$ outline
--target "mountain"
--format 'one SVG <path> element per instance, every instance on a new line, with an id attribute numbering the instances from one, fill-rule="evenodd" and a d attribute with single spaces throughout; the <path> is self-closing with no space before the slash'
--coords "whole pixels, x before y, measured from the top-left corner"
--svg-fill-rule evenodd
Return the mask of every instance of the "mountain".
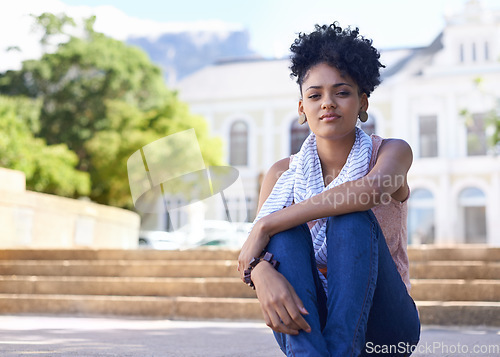
<path id="1" fill-rule="evenodd" d="M 166 33 L 153 37 L 143 36 L 129 37 L 125 42 L 139 47 L 148 53 L 152 61 L 156 63 L 164 72 L 165 78 L 168 84 L 172 85 L 180 79 L 206 66 L 220 61 L 237 58 L 259 57 L 249 46 L 249 35 L 247 31 L 243 30 L 233 30 L 224 32 L 204 31 L 189 31 L 173 33 Z"/>

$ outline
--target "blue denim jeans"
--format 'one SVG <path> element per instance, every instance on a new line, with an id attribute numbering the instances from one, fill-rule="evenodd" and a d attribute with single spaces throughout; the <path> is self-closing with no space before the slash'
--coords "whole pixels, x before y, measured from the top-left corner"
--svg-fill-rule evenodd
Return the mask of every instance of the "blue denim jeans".
<path id="1" fill-rule="evenodd" d="M 396 268 L 377 220 L 371 211 L 363 211 L 328 218 L 326 235 L 328 251 L 327 268 L 328 291 L 326 295 L 320 280 L 316 266 L 311 236 L 307 225 L 304 224 L 272 236 L 267 248 L 280 263 L 278 271 L 285 276 L 297 292 L 309 314 L 304 316 L 311 327 L 311 332 L 300 331 L 298 335 L 289 335 L 275 332 L 275 337 L 282 351 L 288 356 L 310 356 L 314 357 L 331 356 L 408 356 L 418 342 L 420 334 L 420 323 L 417 310 Z"/>

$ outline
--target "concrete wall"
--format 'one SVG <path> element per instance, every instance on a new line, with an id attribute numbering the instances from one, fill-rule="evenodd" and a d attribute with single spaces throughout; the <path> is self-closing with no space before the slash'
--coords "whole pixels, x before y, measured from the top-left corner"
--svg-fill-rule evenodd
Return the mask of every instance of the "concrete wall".
<path id="1" fill-rule="evenodd" d="M 92 248 L 133 249 L 137 248 L 140 222 L 139 215 L 130 211 L 89 202 L 29 191 L 25 190 L 25 175 L 21 172 L 0 168 L 0 248 L 19 248 L 23 247 L 36 248 Z"/>

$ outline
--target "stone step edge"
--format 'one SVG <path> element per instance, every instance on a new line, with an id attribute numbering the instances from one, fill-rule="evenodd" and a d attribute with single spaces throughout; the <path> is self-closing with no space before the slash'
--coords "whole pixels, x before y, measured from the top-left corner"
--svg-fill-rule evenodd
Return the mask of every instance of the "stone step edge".
<path id="1" fill-rule="evenodd" d="M 217 319 L 221 318 L 228 319 L 248 319 L 263 320 L 258 300 L 254 298 L 227 298 L 173 297 L 129 296 L 117 296 L 59 295 L 53 294 L 49 295 L 19 294 L 0 294 L 0 314 L 36 313 L 51 314 L 103 315 L 112 316 L 146 316 L 168 318 L 188 318 Z"/>
<path id="2" fill-rule="evenodd" d="M 189 265 L 199 265 L 197 266 L 212 265 L 228 266 L 232 265 L 237 266 L 237 259 L 208 259 L 204 260 L 182 259 L 157 260 L 137 259 L 46 259 L 42 260 L 30 259 L 7 259 L 5 260 L 0 260 L 0 266 L 22 265 L 39 266 L 49 266 L 53 265 L 58 266 L 86 266 L 90 264 L 94 266 L 144 266 Z M 476 260 L 431 260 L 427 261 L 410 261 L 410 266 L 435 266 L 439 267 L 472 266 L 477 266 L 500 267 L 500 261 Z"/>
<path id="3" fill-rule="evenodd" d="M 208 283 L 212 284 L 217 283 L 237 283 L 243 285 L 245 284 L 237 277 L 123 277 L 101 276 L 50 276 L 28 275 L 0 275 L 0 282 L 81 282 L 83 283 L 88 282 L 107 282 L 114 283 L 118 282 L 125 283 L 180 283 L 199 283 L 201 284 Z"/>
<path id="4" fill-rule="evenodd" d="M 100 296 L 62 295 L 0 294 L 0 314 L 21 314 L 25 313 L 62 314 L 113 316 L 146 316 L 160 318 L 228 319 L 242 319 L 263 320 L 258 300 L 254 298 L 204 298 L 184 297 Z M 467 302 L 417 301 L 416 304 L 418 308 L 422 324 L 431 325 L 477 325 L 500 326 L 500 302 Z"/>
<path id="5" fill-rule="evenodd" d="M 58 278 L 50 277 L 27 276 L 23 277 L 16 276 L 4 277 L 0 276 L 0 292 L 8 294 L 63 295 L 111 296 L 115 295 L 126 296 L 198 297 L 217 298 L 233 297 L 238 298 L 250 298 L 255 297 L 255 291 L 249 288 L 237 278 L 149 278 L 83 277 L 62 277 Z M 473 281 L 467 282 L 461 281 L 445 283 L 439 280 L 429 283 L 424 280 L 414 283 L 410 294 L 415 299 L 423 300 L 458 301 L 500 301 L 500 280 Z"/>
<path id="6" fill-rule="evenodd" d="M 14 299 L 49 300 L 53 299 L 80 300 L 95 300 L 126 301 L 130 302 L 143 301 L 178 301 L 196 303 L 225 303 L 229 302 L 234 303 L 258 303 L 257 298 L 214 297 L 180 297 L 136 296 L 108 295 L 78 295 L 56 294 L 8 294 L 0 293 L 0 299 Z M 457 306 L 465 306 L 488 307 L 500 308 L 500 301 L 473 301 L 469 302 L 459 301 L 417 301 L 414 302 L 418 307 L 439 306 L 446 306 L 450 307 Z"/>
<path id="7" fill-rule="evenodd" d="M 159 260 L 135 259 L 131 260 L 123 259 L 102 259 L 97 260 L 91 259 L 65 259 L 59 260 L 55 259 L 49 260 L 19 259 L 12 260 L 0 260 L 0 266 L 19 265 L 46 265 L 69 266 L 75 265 L 78 266 L 91 264 L 95 266 L 122 265 L 130 266 L 131 265 L 137 266 L 150 265 L 160 266 L 167 265 L 198 265 L 202 266 L 207 264 L 214 265 L 232 265 L 237 266 L 237 260 L 233 259 L 213 259 L 199 260 L 181 259 Z"/>
<path id="8" fill-rule="evenodd" d="M 0 249 L 0 261 L 19 260 L 90 260 L 94 261 L 99 260 L 145 260 L 149 261 L 173 259 L 174 260 L 237 260 L 239 254 L 239 250 L 231 249 L 222 249 L 206 247 L 201 249 L 181 250 L 164 250 L 142 249 L 131 250 L 109 249 L 29 249 Z"/>
<path id="9" fill-rule="evenodd" d="M 237 259 L 240 250 L 232 249 L 223 249 L 211 247 L 207 247 L 202 249 L 195 249 L 175 251 L 168 251 L 144 249 L 134 250 L 98 249 L 0 249 L 0 260 L 5 260 L 14 259 L 17 257 L 28 256 L 32 259 L 46 260 L 57 255 L 57 260 L 71 259 L 82 255 L 88 259 L 109 259 L 109 257 L 129 260 L 139 258 L 151 260 L 164 259 L 170 257 L 177 257 L 177 259 Z M 477 260 L 500 261 L 500 247 L 493 247 L 485 245 L 454 245 L 450 246 L 434 245 L 427 245 L 416 247 L 408 246 L 408 254 L 411 261 L 454 260 Z M 452 259 L 455 257 L 459 259 Z"/>
<path id="10" fill-rule="evenodd" d="M 467 302 L 449 301 L 415 301 L 422 324 L 431 325 L 473 325 L 500 326 L 500 302 L 487 302 L 471 301 Z"/>
<path id="11" fill-rule="evenodd" d="M 70 276 L 64 275 L 60 276 L 30 275 L 0 275 L 0 282 L 4 281 L 8 282 L 12 281 L 35 282 L 88 282 L 92 281 L 99 282 L 156 282 L 160 283 L 169 282 L 183 283 L 184 282 L 215 283 L 219 282 L 243 284 L 239 277 L 146 277 L 126 277 L 104 276 Z M 458 285 L 470 285 L 474 286 L 483 285 L 495 285 L 500 284 L 500 279 L 445 279 L 433 278 L 429 279 L 423 278 L 410 279 L 412 286 L 420 284 L 437 285 L 443 285 L 447 284 Z"/>
<path id="12" fill-rule="evenodd" d="M 88 300 L 86 299 L 92 300 L 135 301 L 154 301 L 173 300 L 202 303 L 209 302 L 233 302 L 237 303 L 250 302 L 258 302 L 257 298 L 214 297 L 182 297 L 178 296 L 172 297 L 146 296 L 102 295 L 79 295 L 57 294 L 8 294 L 0 293 L 0 299 L 10 298 L 45 299 L 52 299 L 57 298 L 73 300 Z M 417 300 L 415 302 L 417 306 L 481 306 L 496 307 L 500 308 L 500 301 L 473 301 L 469 302 L 457 301 L 441 301 L 437 300 L 431 301 L 421 301 Z"/>

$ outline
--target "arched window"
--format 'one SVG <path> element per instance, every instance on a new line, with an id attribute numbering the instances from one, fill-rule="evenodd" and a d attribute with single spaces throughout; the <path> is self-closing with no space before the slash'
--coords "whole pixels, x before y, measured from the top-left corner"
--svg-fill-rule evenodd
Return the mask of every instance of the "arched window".
<path id="1" fill-rule="evenodd" d="M 408 229 L 409 243 L 416 244 L 427 244 L 434 243 L 435 235 L 435 201 L 432 192 L 426 189 L 417 189 L 412 192 L 409 201 L 409 217 L 408 221 L 409 225 Z"/>
<path id="2" fill-rule="evenodd" d="M 483 191 L 475 187 L 467 187 L 460 192 L 459 197 L 459 202 L 461 217 L 460 221 L 463 222 L 464 236 L 466 243 L 486 243 L 487 232 L 486 227 L 486 197 Z"/>
<path id="3" fill-rule="evenodd" d="M 292 122 L 290 129 L 291 134 L 290 137 L 291 138 L 290 143 L 290 154 L 294 154 L 298 152 L 301 148 L 302 144 L 309 134 L 310 132 L 309 127 L 306 123 L 302 125 L 298 123 L 298 118 Z"/>
<path id="4" fill-rule="evenodd" d="M 374 118 L 372 114 L 370 114 L 368 115 L 368 119 L 365 123 L 361 122 L 360 128 L 369 136 L 376 133 L 376 123 Z"/>
<path id="5" fill-rule="evenodd" d="M 243 121 L 239 120 L 234 122 L 231 126 L 230 131 L 230 165 L 241 166 L 246 166 L 248 163 L 248 125 Z"/>

